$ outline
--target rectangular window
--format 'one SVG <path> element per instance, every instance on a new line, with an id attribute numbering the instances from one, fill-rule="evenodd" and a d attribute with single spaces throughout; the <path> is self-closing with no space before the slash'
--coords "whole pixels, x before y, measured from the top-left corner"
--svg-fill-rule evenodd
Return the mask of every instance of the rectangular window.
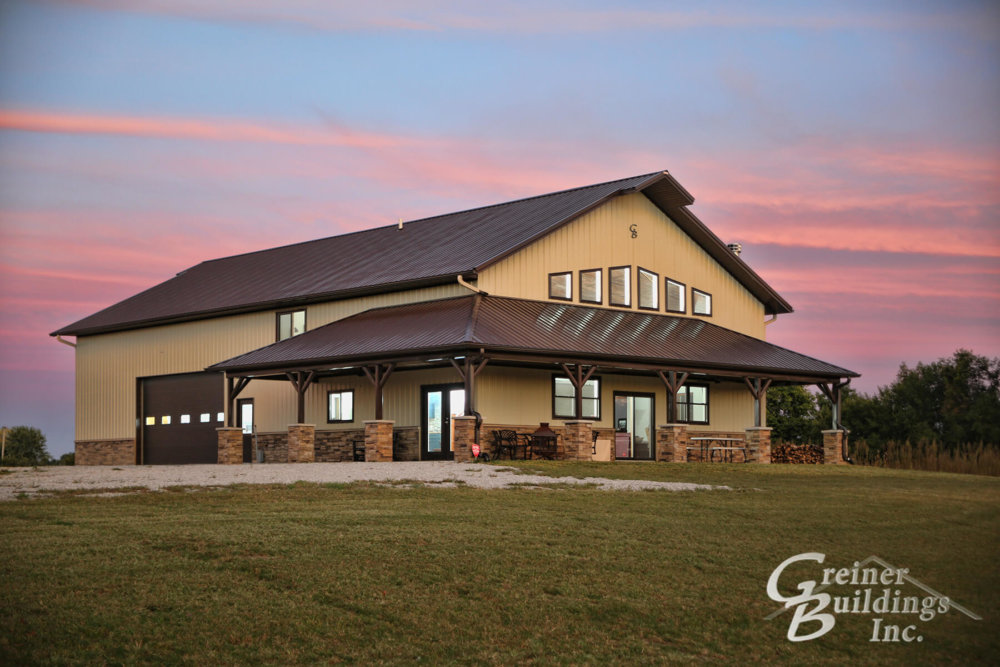
<path id="1" fill-rule="evenodd" d="M 219 423 L 223 423 L 225 419 L 224 413 L 222 412 L 218 412 L 216 416 L 217 422 Z"/>
<path id="2" fill-rule="evenodd" d="M 557 273 L 549 274 L 549 298 L 553 299 L 568 300 L 572 300 L 572 272 Z"/>
<path id="3" fill-rule="evenodd" d="M 685 301 L 686 285 L 668 278 L 666 281 L 666 311 L 676 313 L 686 313 L 686 305 Z"/>
<path id="4" fill-rule="evenodd" d="M 658 274 L 641 268 L 639 268 L 637 273 L 638 289 L 638 305 L 640 309 L 659 310 L 659 298 L 658 294 L 659 278 Z"/>
<path id="5" fill-rule="evenodd" d="M 304 333 L 306 328 L 306 311 L 304 310 L 282 312 L 277 314 L 276 334 L 278 342 Z"/>
<path id="6" fill-rule="evenodd" d="M 609 271 L 609 303 L 613 306 L 623 306 L 627 307 L 631 306 L 631 296 L 630 292 L 631 282 L 631 267 L 626 266 L 622 267 L 612 267 Z"/>
<path id="7" fill-rule="evenodd" d="M 712 316 L 712 295 L 708 293 L 692 288 L 692 312 L 696 315 Z"/>
<path id="8" fill-rule="evenodd" d="M 594 269 L 592 270 L 585 270 L 580 272 L 580 302 L 602 304 L 602 269 Z"/>
<path id="9" fill-rule="evenodd" d="M 353 422 L 354 418 L 353 413 L 353 390 L 337 390 L 328 392 L 328 423 Z"/>
<path id="10" fill-rule="evenodd" d="M 553 376 L 553 418 L 562 419 L 576 419 L 576 390 L 572 383 L 567 377 Z M 600 378 L 591 378 L 584 385 L 582 403 L 583 401 L 583 418 L 600 420 Z"/>
<path id="11" fill-rule="evenodd" d="M 677 421 L 680 423 L 709 424 L 709 390 L 707 385 L 700 385 L 692 384 L 683 386 L 677 393 Z"/>

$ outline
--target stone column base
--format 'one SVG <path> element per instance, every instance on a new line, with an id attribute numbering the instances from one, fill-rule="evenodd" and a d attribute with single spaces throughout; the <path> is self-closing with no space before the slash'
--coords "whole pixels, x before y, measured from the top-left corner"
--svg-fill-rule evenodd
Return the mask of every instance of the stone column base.
<path id="1" fill-rule="evenodd" d="M 656 460 L 667 462 L 687 462 L 687 447 L 689 443 L 689 438 L 686 424 L 667 424 L 658 426 L 656 433 Z"/>
<path id="2" fill-rule="evenodd" d="M 393 458 L 393 448 L 392 444 L 394 420 L 373 420 L 363 422 L 365 429 L 365 450 L 367 462 L 391 462 Z"/>
<path id="3" fill-rule="evenodd" d="M 842 430 L 822 430 L 823 438 L 823 464 L 841 464 L 845 463 L 843 456 L 843 447 L 846 440 L 846 432 Z"/>
<path id="4" fill-rule="evenodd" d="M 218 464 L 242 464 L 243 460 L 243 433 L 241 428 L 237 427 L 222 427 L 216 429 L 218 436 Z"/>
<path id="5" fill-rule="evenodd" d="M 750 454 L 754 462 L 762 464 L 771 464 L 771 433 L 773 429 L 766 427 L 751 427 L 746 430 L 745 444 L 750 450 Z"/>
<path id="6" fill-rule="evenodd" d="M 293 424 L 288 427 L 288 463 L 305 462 L 314 462 L 315 458 L 315 425 L 309 424 Z"/>
<path id="7" fill-rule="evenodd" d="M 593 423 L 587 420 L 564 421 L 565 427 L 561 451 L 557 451 L 557 458 L 565 460 L 589 461 L 592 457 L 593 439 L 592 434 Z"/>
<path id="8" fill-rule="evenodd" d="M 472 416 L 457 416 L 452 418 L 454 427 L 452 445 L 453 457 L 455 462 L 469 462 L 473 460 L 472 445 L 475 441 L 475 433 L 476 417 Z"/>

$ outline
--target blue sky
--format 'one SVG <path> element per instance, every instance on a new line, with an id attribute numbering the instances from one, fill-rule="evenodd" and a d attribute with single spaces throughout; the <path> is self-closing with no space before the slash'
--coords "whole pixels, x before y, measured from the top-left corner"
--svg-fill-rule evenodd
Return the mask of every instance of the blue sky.
<path id="1" fill-rule="evenodd" d="M 1000 44 L 1000 10 L 988 2 L 491 3 L 423 2 L 348 3 L 247 0 L 0 2 L 0 423 L 41 425 L 55 454 L 72 449 L 73 353 L 46 334 L 206 259 L 667 168 L 697 199 L 693 209 L 722 239 L 743 242 L 745 259 L 797 309 L 768 328 L 769 340 L 864 373 L 857 387 L 870 392 L 892 380 L 900 362 L 932 361 L 961 347 L 1000 357 Z"/>

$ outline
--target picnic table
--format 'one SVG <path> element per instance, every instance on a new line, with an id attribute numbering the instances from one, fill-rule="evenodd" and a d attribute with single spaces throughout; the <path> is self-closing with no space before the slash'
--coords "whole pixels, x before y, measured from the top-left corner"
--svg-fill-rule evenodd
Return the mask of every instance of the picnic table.
<path id="1" fill-rule="evenodd" d="M 735 453 L 740 451 L 743 455 L 743 462 L 749 462 L 749 454 L 743 438 L 733 437 L 706 436 L 689 438 L 693 442 L 697 442 L 697 445 L 687 447 L 687 451 L 700 450 L 701 460 L 714 462 L 717 454 L 720 462 L 726 461 L 731 462 Z"/>

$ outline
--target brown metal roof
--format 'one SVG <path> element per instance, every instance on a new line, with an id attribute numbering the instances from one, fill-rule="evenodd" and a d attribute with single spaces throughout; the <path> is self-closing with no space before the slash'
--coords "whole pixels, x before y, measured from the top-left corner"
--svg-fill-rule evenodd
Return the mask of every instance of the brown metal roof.
<path id="1" fill-rule="evenodd" d="M 210 370 L 244 372 L 276 370 L 311 366 L 331 367 L 346 363 L 422 354 L 436 356 L 453 351 L 483 349 L 488 353 L 513 353 L 558 359 L 584 359 L 617 364 L 635 363 L 704 371 L 721 370 L 794 377 L 827 378 L 857 377 L 856 373 L 698 319 L 483 295 L 462 297 L 370 310 L 212 366 Z"/>
<path id="2" fill-rule="evenodd" d="M 767 313 L 791 313 L 791 306 L 704 226 L 686 207 L 694 200 L 666 171 L 653 173 L 405 223 L 401 231 L 395 225 L 203 262 L 154 287 L 59 330 L 51 335 L 88 335 L 229 314 L 270 309 L 359 295 L 453 282 L 456 275 L 471 276 L 619 194 L 641 191 L 764 303 Z"/>

